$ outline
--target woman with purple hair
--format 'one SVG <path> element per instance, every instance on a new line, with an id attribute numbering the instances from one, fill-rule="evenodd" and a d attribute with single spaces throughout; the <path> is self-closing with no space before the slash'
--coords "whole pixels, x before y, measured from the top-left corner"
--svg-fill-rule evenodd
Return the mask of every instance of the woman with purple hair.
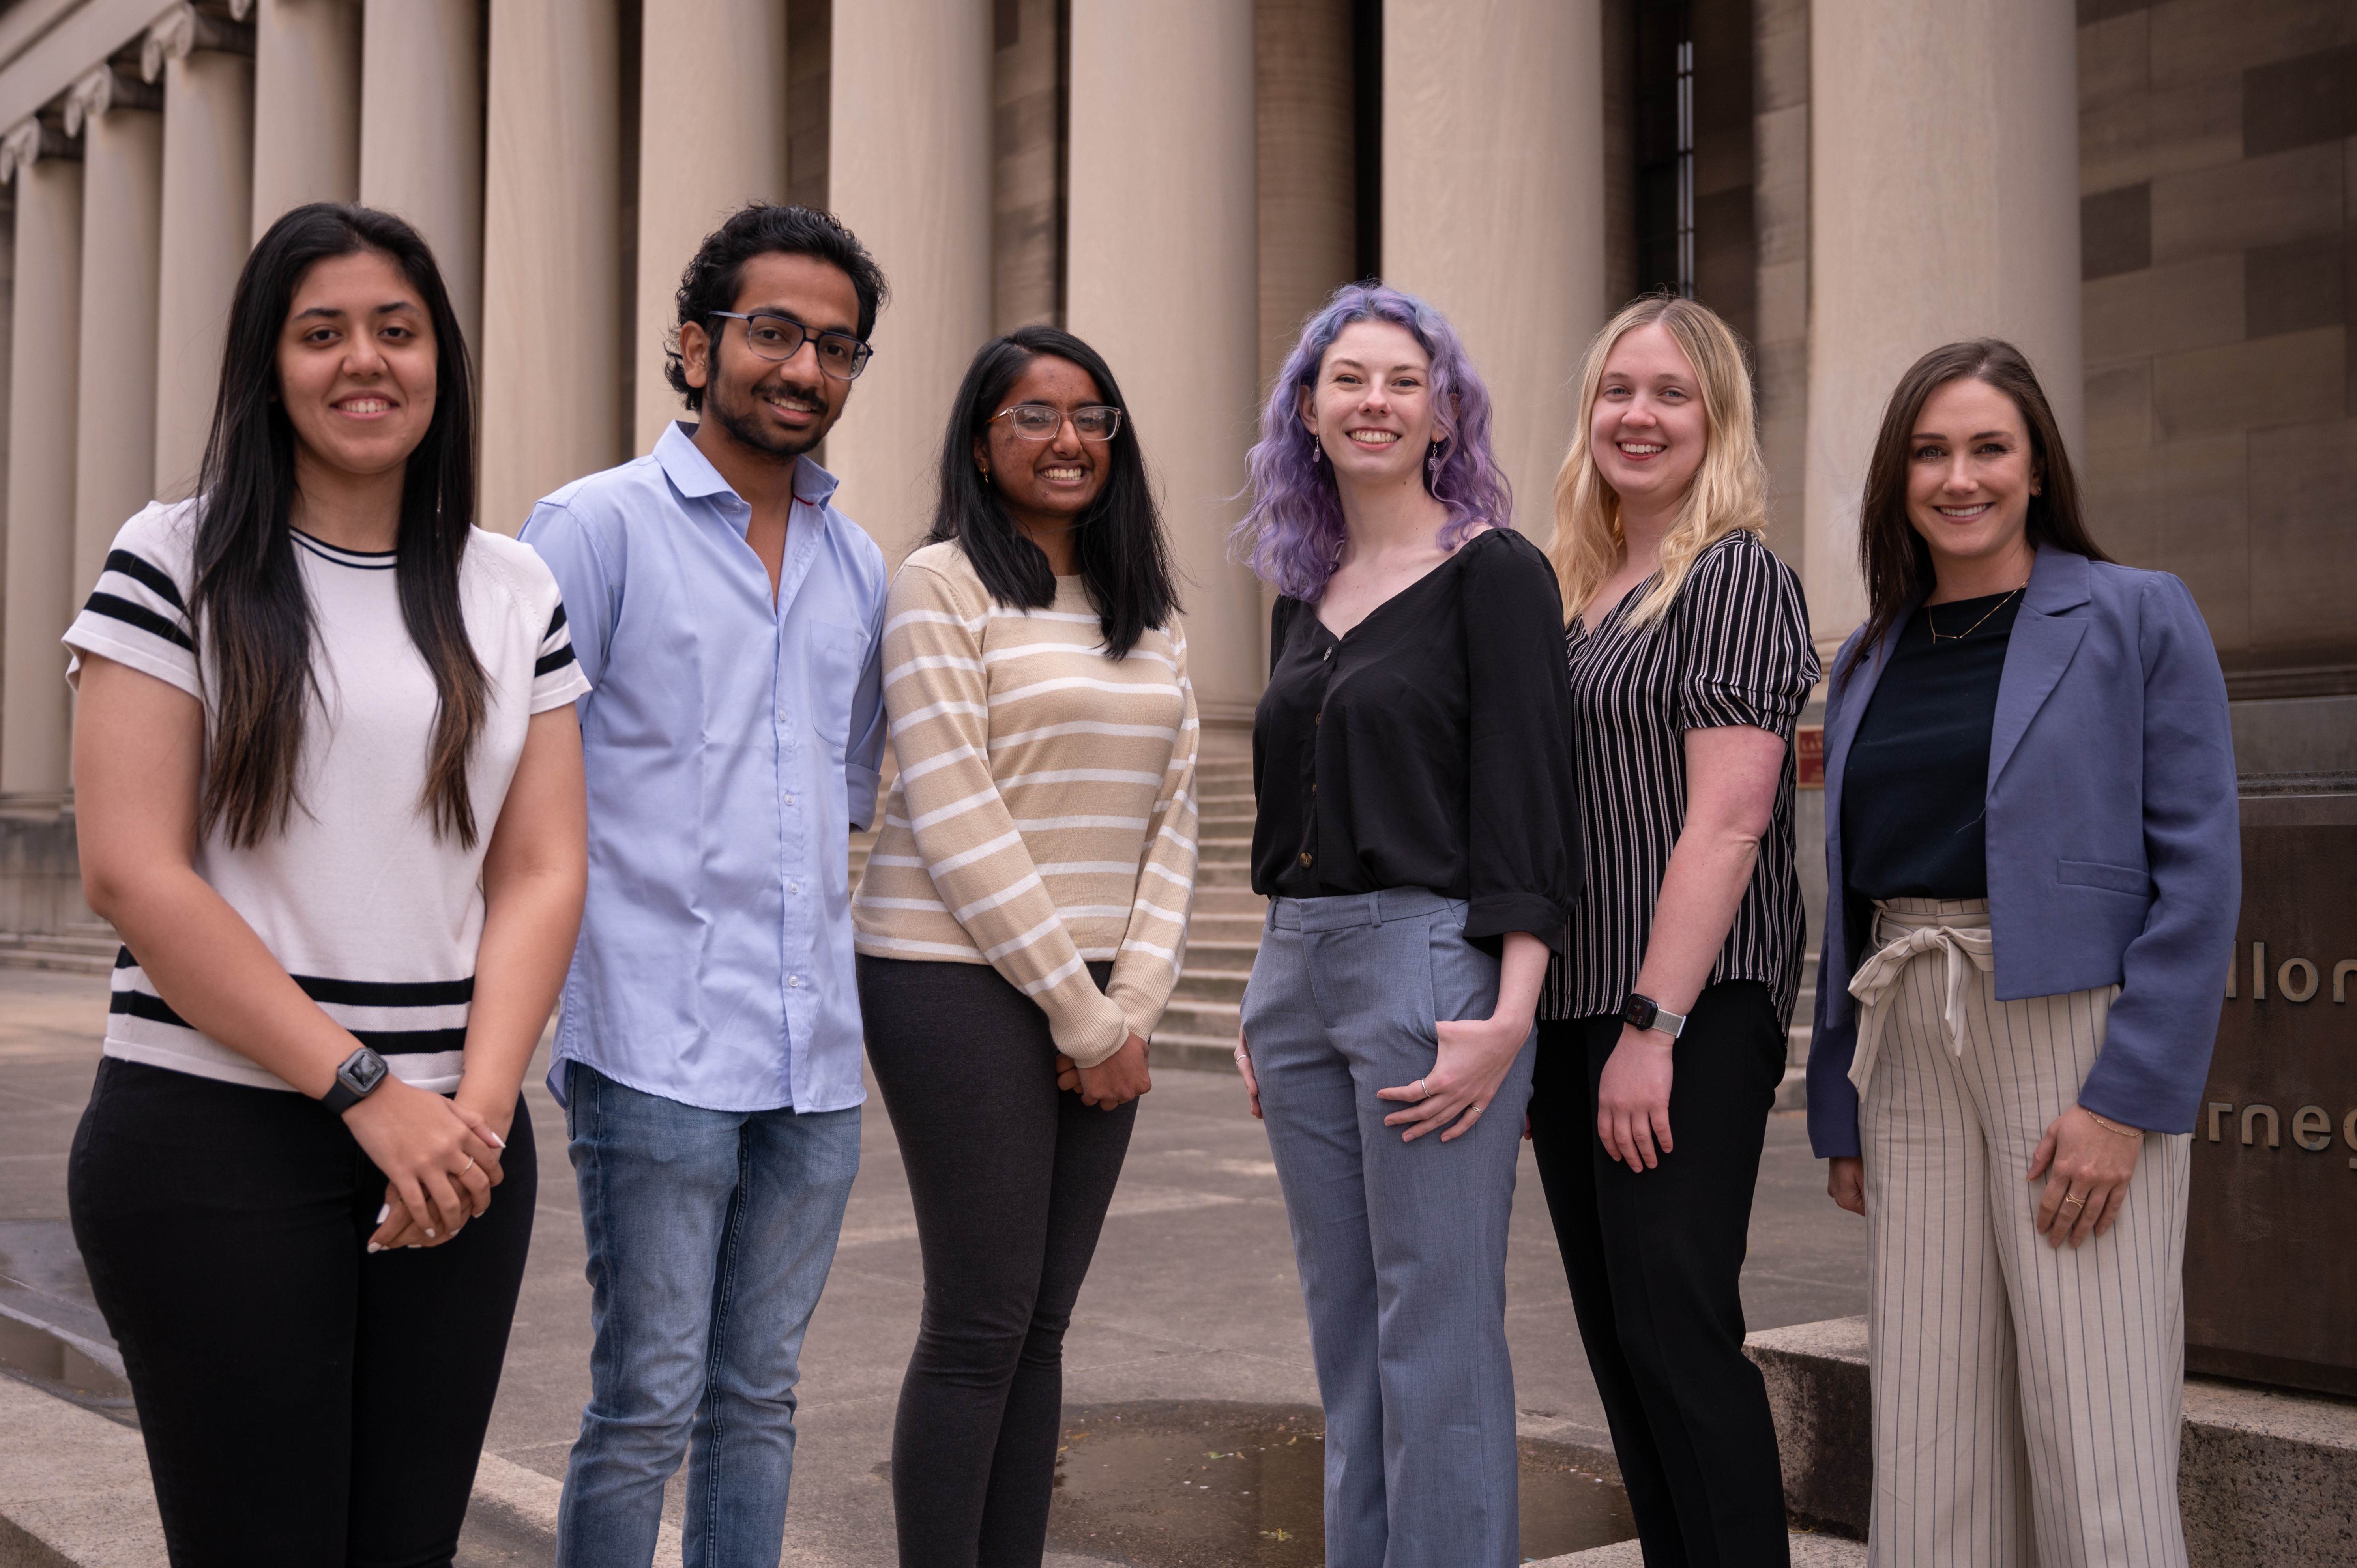
<path id="1" fill-rule="evenodd" d="M 1271 678 L 1255 716 L 1254 884 L 1271 908 L 1246 995 L 1236 1057 L 1256 1115 L 1265 1118 L 1292 1227 L 1327 1423 L 1326 1561 L 1333 1568 L 1491 1568 L 1520 1563 L 1512 1380 L 1502 1323 L 1507 1224 L 1534 1056 L 1534 1013 L 1551 950 L 1559 947 L 1577 883 L 1561 597 L 1544 555 L 1511 529 L 1510 494 L 1489 447 L 1490 399 L 1446 321 L 1421 301 L 1371 282 L 1344 287 L 1311 319 L 1272 391 L 1251 461 L 1254 503 L 1235 539 L 1259 576 L 1279 587 L 1270 634 Z"/>

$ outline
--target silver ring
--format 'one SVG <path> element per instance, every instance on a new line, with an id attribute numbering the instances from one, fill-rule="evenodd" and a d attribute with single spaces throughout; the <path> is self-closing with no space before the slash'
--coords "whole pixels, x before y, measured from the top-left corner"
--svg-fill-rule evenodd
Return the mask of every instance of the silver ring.
<path id="1" fill-rule="evenodd" d="M 1416 1082 L 1417 1095 L 1419 1100 L 1430 1097 L 1426 1079 L 1420 1077 Z"/>
<path id="2" fill-rule="evenodd" d="M 472 1156 L 468 1156 L 465 1166 L 457 1174 L 460 1176 L 474 1168 L 476 1162 Z"/>
<path id="3" fill-rule="evenodd" d="M 1470 1107 L 1472 1113 L 1480 1113 L 1486 1108 L 1479 1104 L 1475 1104 Z"/>

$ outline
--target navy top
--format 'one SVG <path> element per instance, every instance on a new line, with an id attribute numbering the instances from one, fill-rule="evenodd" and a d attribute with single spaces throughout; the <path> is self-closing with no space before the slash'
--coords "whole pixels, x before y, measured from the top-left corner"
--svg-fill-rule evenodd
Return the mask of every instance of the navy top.
<path id="1" fill-rule="evenodd" d="M 1919 607 L 1904 625 L 1851 746 L 1842 810 L 1848 891 L 1862 898 L 1985 899 L 1987 896 L 1986 794 L 1993 725 L 2010 632 L 2021 600 L 2018 591 Z"/>
<path id="2" fill-rule="evenodd" d="M 1439 566 L 1385 601 L 1339 639 L 1304 600 L 1280 597 L 1271 616 L 1271 676 L 1255 714 L 1253 888 L 1263 896 L 1307 898 L 1418 886 L 1469 905 L 1465 935 L 1495 954 L 1507 932 L 1529 931 L 1558 949 L 1577 888 L 1578 865 L 1560 594 L 1546 558 L 1519 533 L 1493 528 L 1479 532 Z"/>

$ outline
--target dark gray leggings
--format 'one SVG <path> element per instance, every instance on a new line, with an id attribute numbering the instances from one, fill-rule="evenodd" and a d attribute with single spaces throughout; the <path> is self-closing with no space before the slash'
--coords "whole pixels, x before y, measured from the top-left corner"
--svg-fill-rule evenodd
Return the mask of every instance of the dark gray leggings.
<path id="1" fill-rule="evenodd" d="M 868 1053 L 896 1133 L 914 1205 L 923 1263 L 924 1300 L 919 1340 L 904 1380 L 894 1435 L 892 1475 L 901 1568 L 1038 1568 L 1044 1548 L 1060 1413 L 1062 1339 L 1115 1187 L 1135 1116 L 1135 1103 L 1103 1112 L 1055 1087 L 1054 1050 L 1045 1013 L 987 965 L 862 957 L 856 964 Z M 1089 965 L 1100 988 L 1109 980 L 1110 964 Z"/>

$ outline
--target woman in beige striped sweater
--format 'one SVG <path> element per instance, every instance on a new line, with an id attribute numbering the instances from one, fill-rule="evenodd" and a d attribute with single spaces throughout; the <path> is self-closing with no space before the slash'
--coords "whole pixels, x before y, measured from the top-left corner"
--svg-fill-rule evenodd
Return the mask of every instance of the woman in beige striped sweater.
<path id="1" fill-rule="evenodd" d="M 1196 715 L 1168 553 L 1136 438 L 1108 367 L 1082 341 L 1052 328 L 1028 328 L 985 346 L 969 370 L 948 427 L 933 530 L 894 578 L 884 630 L 885 697 L 899 773 L 853 908 L 866 1038 L 911 1186 L 926 1277 L 924 1316 L 899 1403 L 891 1468 L 902 1565 L 1038 1563 L 1043 1551 L 1061 1399 L 1060 1342 L 1114 1187 L 1147 1073 L 1146 1044 L 1176 983 L 1194 880 Z"/>

